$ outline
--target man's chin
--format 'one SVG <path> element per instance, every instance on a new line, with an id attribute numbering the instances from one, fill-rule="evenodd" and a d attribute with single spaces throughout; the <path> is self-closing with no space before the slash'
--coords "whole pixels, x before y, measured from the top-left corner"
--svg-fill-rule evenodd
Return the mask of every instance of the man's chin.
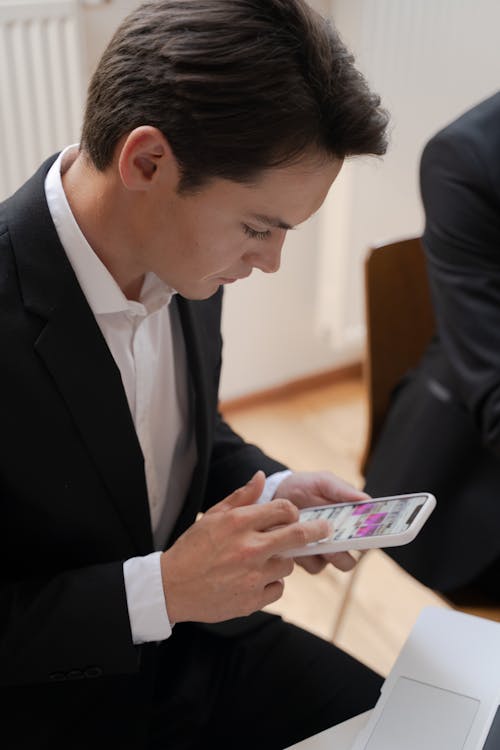
<path id="1" fill-rule="evenodd" d="M 213 282 L 190 286 L 187 284 L 185 289 L 178 289 L 179 293 L 185 298 L 192 301 L 200 301 L 208 299 L 215 294 L 223 283 L 221 280 L 214 280 Z"/>

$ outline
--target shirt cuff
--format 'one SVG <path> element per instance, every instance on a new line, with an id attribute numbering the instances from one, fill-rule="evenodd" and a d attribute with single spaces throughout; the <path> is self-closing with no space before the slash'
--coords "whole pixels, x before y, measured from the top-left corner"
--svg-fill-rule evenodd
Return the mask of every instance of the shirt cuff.
<path id="1" fill-rule="evenodd" d="M 137 645 L 145 642 L 165 640 L 171 636 L 172 626 L 169 620 L 166 606 L 161 573 L 160 559 L 162 552 L 156 552 L 145 556 L 130 558 L 124 562 L 123 569 L 128 609 L 133 642 Z"/>
<path id="2" fill-rule="evenodd" d="M 261 495 L 257 501 L 257 504 L 261 504 L 266 503 L 272 500 L 279 485 L 284 479 L 292 474 L 292 471 L 288 470 L 284 470 L 273 474 L 267 477 L 266 480 L 264 489 Z"/>

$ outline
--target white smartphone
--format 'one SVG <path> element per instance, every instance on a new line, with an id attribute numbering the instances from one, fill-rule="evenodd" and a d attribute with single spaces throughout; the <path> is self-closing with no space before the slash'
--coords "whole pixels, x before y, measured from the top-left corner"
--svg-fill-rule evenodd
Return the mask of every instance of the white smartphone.
<path id="1" fill-rule="evenodd" d="M 413 540 L 416 536 L 436 505 L 436 498 L 428 492 L 376 498 L 364 501 L 317 506 L 304 509 L 300 513 L 300 521 L 305 521 L 323 518 L 331 522 L 332 532 L 328 537 L 300 548 L 287 551 L 286 557 L 296 557 L 300 556 L 403 545 Z"/>

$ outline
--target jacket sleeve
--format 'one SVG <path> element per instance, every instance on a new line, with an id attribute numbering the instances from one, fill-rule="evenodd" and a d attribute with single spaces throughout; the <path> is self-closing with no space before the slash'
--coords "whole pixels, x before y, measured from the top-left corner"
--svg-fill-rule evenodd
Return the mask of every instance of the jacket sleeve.
<path id="1" fill-rule="evenodd" d="M 453 131 L 445 130 L 432 139 L 425 149 L 421 164 L 421 188 L 426 217 L 424 241 L 439 337 L 446 357 L 450 365 L 457 395 L 470 413 L 483 440 L 496 454 L 500 456 L 500 199 L 499 186 L 492 177 L 489 164 L 479 140 L 463 130 Z"/>
<path id="2" fill-rule="evenodd" d="M 83 680 L 138 671 L 140 649 L 132 644 L 123 578 L 123 564 L 118 562 L 90 566 L 58 573 L 51 576 L 23 577 L 22 581 L 3 583 L 0 588 L 1 625 L 0 644 L 0 685 L 21 685 L 60 682 L 66 680 Z"/>
<path id="3" fill-rule="evenodd" d="M 262 469 L 267 476 L 287 468 L 285 465 L 268 456 L 258 447 L 250 443 L 245 442 L 228 424 L 218 412 L 216 420 L 215 434 L 205 502 L 205 510 L 247 482 L 257 470 Z"/>

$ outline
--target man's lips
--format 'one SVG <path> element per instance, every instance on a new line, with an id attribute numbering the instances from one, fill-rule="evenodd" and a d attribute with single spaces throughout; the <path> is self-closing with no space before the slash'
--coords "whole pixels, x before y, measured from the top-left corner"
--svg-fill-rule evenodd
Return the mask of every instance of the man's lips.
<path id="1" fill-rule="evenodd" d="M 247 278 L 251 275 L 251 269 L 249 272 L 241 275 L 228 277 L 219 277 L 219 278 L 224 284 L 229 283 L 233 283 L 236 281 L 241 280 Z"/>

